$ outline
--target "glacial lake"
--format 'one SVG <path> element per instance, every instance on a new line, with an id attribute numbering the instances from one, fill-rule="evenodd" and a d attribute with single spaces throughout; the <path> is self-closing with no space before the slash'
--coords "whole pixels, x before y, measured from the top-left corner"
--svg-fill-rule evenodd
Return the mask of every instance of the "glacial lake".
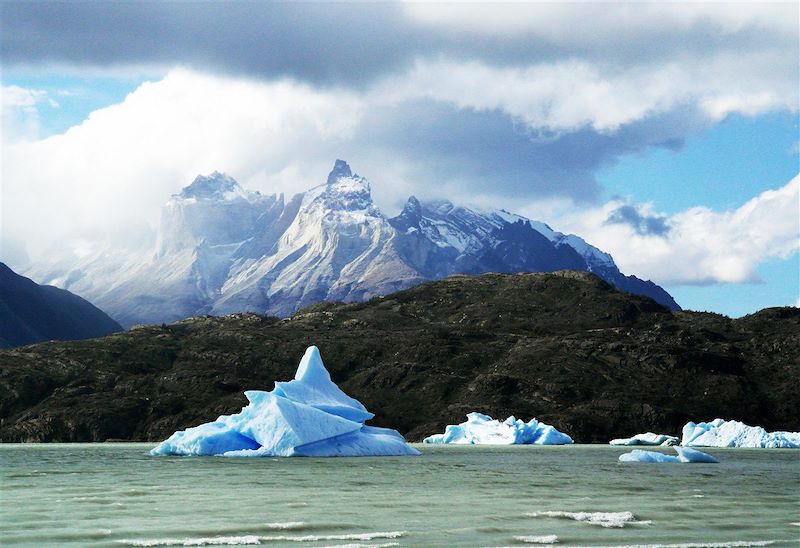
<path id="1" fill-rule="evenodd" d="M 257 544 L 272 546 L 517 546 L 530 545 L 581 546 L 800 546 L 800 450 L 708 449 L 721 464 L 617 463 L 617 457 L 627 449 L 599 445 L 551 446 L 418 446 L 424 455 L 417 457 L 239 459 L 215 457 L 150 457 L 147 452 L 154 444 L 1 444 L 0 449 L 0 544 L 4 546 L 139 546 Z"/>

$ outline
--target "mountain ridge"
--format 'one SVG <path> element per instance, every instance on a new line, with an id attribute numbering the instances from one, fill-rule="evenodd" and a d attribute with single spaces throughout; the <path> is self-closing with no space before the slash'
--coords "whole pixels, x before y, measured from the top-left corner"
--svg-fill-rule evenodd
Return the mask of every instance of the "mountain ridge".
<path id="1" fill-rule="evenodd" d="M 102 249 L 82 259 L 64 259 L 50 265 L 38 265 L 26 274 L 69 289 L 93 301 L 125 325 L 170 322 L 196 314 L 223 314 L 248 311 L 285 317 L 307 304 L 327 300 L 360 301 L 456 273 L 476 274 L 484 272 L 548 271 L 569 268 L 591 271 L 626 290 L 650 296 L 670 308 L 680 308 L 670 295 L 657 285 L 621 273 L 610 256 L 576 236 L 561 234 L 542 223 L 500 210 L 482 210 L 455 205 L 445 200 L 424 202 L 412 196 L 398 215 L 389 218 L 372 202 L 370 181 L 354 173 L 345 161 L 337 160 L 325 183 L 285 200 L 284 195 L 265 195 L 243 189 L 231 177 L 217 172 L 199 177 L 168 201 L 164 208 L 154 248 L 137 250 L 125 256 Z"/>

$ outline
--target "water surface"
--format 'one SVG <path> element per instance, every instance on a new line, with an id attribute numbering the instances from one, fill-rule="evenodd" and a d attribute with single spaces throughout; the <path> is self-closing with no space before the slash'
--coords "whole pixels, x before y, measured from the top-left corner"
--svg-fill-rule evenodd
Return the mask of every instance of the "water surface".
<path id="1" fill-rule="evenodd" d="M 0 545 L 44 545 L 133 546 L 255 544 L 278 546 L 500 546 L 553 544 L 562 546 L 680 545 L 721 546 L 800 546 L 800 450 L 708 449 L 721 464 L 617 463 L 617 457 L 627 449 L 605 446 L 417 446 L 424 453 L 421 457 L 295 458 L 150 457 L 147 452 L 154 444 L 0 444 Z"/>

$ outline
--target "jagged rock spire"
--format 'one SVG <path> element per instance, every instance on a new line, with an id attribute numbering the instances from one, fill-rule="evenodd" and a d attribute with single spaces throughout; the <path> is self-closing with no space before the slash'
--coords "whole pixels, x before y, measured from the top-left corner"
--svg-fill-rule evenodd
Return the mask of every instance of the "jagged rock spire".
<path id="1" fill-rule="evenodd" d="M 341 177 L 352 177 L 353 175 L 350 167 L 345 160 L 337 159 L 332 170 L 328 175 L 327 184 L 331 184 Z"/>

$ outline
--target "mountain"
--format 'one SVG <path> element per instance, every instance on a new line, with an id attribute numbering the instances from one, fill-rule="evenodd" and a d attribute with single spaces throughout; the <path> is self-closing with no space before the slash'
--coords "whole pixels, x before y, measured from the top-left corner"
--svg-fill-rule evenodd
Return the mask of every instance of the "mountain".
<path id="1" fill-rule="evenodd" d="M 645 295 L 670 308 L 679 308 L 670 295 L 657 285 L 621 273 L 610 256 L 575 236 L 560 233 L 543 224 L 500 210 L 485 211 L 456 206 L 448 201 L 423 202 L 412 196 L 398 215 L 389 219 L 373 203 L 369 181 L 354 173 L 343 160 L 337 160 L 325 183 L 285 201 L 283 194 L 267 196 L 242 189 L 231 177 L 219 173 L 198 177 L 165 205 L 154 246 L 128 252 L 106 247 L 80 257 L 67 257 L 48 265 L 38 265 L 26 273 L 30 276 L 69 289 L 93 301 L 124 325 L 170 322 L 196 314 L 223 314 L 247 311 L 280 316 L 290 315 L 301 307 L 320 301 L 361 301 L 457 273 L 580 270 L 593 272 L 623 290 Z"/>
<path id="2" fill-rule="evenodd" d="M 395 428 L 414 441 L 463 421 L 467 412 L 478 411 L 497 417 L 537 418 L 584 442 L 603 442 L 647 431 L 678 435 L 684 422 L 724 417 L 775 430 L 800 430 L 800 360 L 800 308 L 774 308 L 735 320 L 720 315 L 670 310 L 647 298 L 619 291 L 591 273 L 561 270 L 555 273 L 456 275 L 362 303 L 319 303 L 284 319 L 247 314 L 195 317 L 169 325 L 143 326 L 92 341 L 48 343 L 0 352 L 0 441 L 102 441 L 107 439 L 162 440 L 175 431 L 237 411 L 245 404 L 244 389 L 271 390 L 275 380 L 291 378 L 307 345 L 318 345 L 334 382 L 377 414 L 373 424 Z"/>
<path id="3" fill-rule="evenodd" d="M 0 347 L 11 347 L 55 339 L 81 339 L 98 337 L 122 330 L 122 327 L 100 310 L 87 301 L 65 290 L 50 286 L 38 285 L 31 280 L 17 274 L 4 264 L 0 262 Z"/>

